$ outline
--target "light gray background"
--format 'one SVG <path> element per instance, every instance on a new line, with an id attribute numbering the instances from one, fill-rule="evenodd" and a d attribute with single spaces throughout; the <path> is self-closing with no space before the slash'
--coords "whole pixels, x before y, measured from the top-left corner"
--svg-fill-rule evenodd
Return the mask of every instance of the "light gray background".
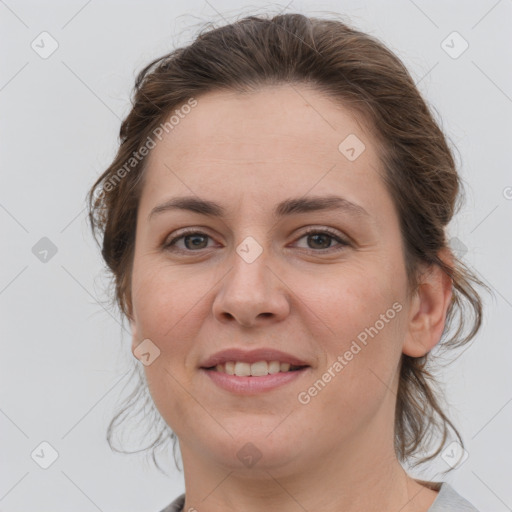
<path id="1" fill-rule="evenodd" d="M 105 440 L 105 429 L 117 402 L 131 389 L 126 375 L 131 359 L 130 342 L 108 304 L 100 254 L 92 239 L 86 222 L 84 194 L 115 154 L 120 119 L 126 115 L 135 75 L 149 60 L 189 41 L 201 23 L 265 10 L 319 14 L 326 10 L 342 13 L 350 23 L 382 39 L 404 60 L 424 95 L 440 114 L 443 128 L 460 152 L 460 169 L 467 186 L 467 202 L 449 232 L 468 248 L 464 258 L 494 289 L 495 299 L 485 296 L 486 311 L 484 328 L 469 349 L 443 372 L 450 412 L 466 441 L 469 458 L 446 479 L 482 512 L 512 510 L 511 465 L 512 388 L 511 371 L 512 350 L 509 320 L 512 312 L 511 233 L 512 201 L 510 158 L 512 108 L 511 43 L 512 0 L 452 1 L 396 0 L 392 2 L 316 1 L 241 4 L 228 0 L 123 2 L 79 1 L 48 2 L 0 0 L 1 73 L 0 78 L 0 138 L 1 156 L 0 221 L 2 232 L 0 281 L 1 335 L 2 344 L 0 402 L 0 511 L 158 511 L 184 489 L 169 453 L 170 480 L 152 468 L 142 456 L 112 454 Z M 44 440 L 59 452 L 58 460 L 45 471 L 29 455 Z M 48 59 L 42 59 L 30 46 L 42 31 L 48 31 L 60 46 Z M 455 60 L 441 48 L 441 42 L 455 30 L 469 43 L 469 49 Z M 59 251 L 44 264 L 31 251 L 40 238 L 49 237 Z"/>

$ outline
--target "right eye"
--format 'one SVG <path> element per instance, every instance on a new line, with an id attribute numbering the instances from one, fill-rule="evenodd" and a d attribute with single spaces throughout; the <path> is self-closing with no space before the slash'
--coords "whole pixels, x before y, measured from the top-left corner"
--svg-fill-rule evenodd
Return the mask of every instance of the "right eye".
<path id="1" fill-rule="evenodd" d="M 165 243 L 164 248 L 165 250 L 181 252 L 196 252 L 199 250 L 208 248 L 206 244 L 208 243 L 207 240 L 212 238 L 203 232 L 190 230 L 185 232 L 184 232 Z M 177 243 L 183 240 L 184 246 L 180 247 Z"/>

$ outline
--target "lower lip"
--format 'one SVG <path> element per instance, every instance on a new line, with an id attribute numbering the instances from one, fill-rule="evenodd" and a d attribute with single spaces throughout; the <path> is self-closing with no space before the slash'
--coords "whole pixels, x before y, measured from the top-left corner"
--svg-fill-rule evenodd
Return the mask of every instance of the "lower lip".
<path id="1" fill-rule="evenodd" d="M 257 394 L 263 392 L 272 390 L 291 382 L 303 376 L 309 368 L 309 366 L 299 370 L 266 375 L 257 377 L 251 376 L 242 377 L 220 372 L 213 370 L 202 369 L 212 380 L 216 385 L 225 390 L 238 394 Z"/>

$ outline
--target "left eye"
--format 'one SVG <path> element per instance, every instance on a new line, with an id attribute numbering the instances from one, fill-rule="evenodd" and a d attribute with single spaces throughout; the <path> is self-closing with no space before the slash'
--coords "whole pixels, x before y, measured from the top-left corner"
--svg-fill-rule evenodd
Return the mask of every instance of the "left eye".
<path id="1" fill-rule="evenodd" d="M 196 252 L 194 251 L 208 248 L 208 239 L 212 238 L 205 233 L 197 231 L 185 233 L 172 239 L 165 244 L 164 248 L 171 251 L 175 250 L 179 252 Z M 298 240 L 304 239 L 308 239 L 308 247 L 304 249 L 315 250 L 324 250 L 331 249 L 333 240 L 338 243 L 339 247 L 334 250 L 339 250 L 351 244 L 336 233 L 324 230 L 312 230 L 303 234 Z M 184 247 L 180 247 L 177 243 L 183 239 Z"/>
<path id="2" fill-rule="evenodd" d="M 345 239 L 341 238 L 338 234 L 328 231 L 316 230 L 312 230 L 302 235 L 299 239 L 307 238 L 309 247 L 305 249 L 317 249 L 324 250 L 332 248 L 331 241 L 333 240 L 337 242 L 340 247 L 334 250 L 339 250 L 346 246 L 350 245 Z M 313 247 L 310 246 L 312 241 Z"/>

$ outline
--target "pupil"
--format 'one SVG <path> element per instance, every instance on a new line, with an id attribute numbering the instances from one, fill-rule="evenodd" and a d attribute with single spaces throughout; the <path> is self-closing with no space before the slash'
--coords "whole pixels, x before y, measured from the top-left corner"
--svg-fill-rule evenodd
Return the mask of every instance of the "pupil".
<path id="1" fill-rule="evenodd" d="M 204 248 L 204 245 L 206 237 L 202 235 L 187 235 L 185 238 L 185 243 L 186 247 L 190 249 L 189 243 L 191 239 L 193 248 Z M 315 235 L 310 235 L 310 239 L 312 239 L 313 243 L 322 246 L 326 246 L 323 248 L 328 248 L 330 244 L 330 236 L 323 234 L 313 234 Z"/>
<path id="2" fill-rule="evenodd" d="M 190 249 L 189 245 L 187 241 L 193 240 L 192 245 L 194 246 L 191 248 L 202 248 L 204 247 L 200 247 L 201 243 L 200 239 L 203 239 L 203 243 L 206 237 L 202 235 L 189 235 L 185 237 L 185 244 L 188 249 Z M 199 243 L 197 243 L 198 241 L 199 239 Z"/>
<path id="3" fill-rule="evenodd" d="M 311 238 L 318 240 L 320 237 L 320 245 L 322 245 L 322 239 L 323 237 L 324 241 L 327 241 L 327 249 L 329 246 L 329 236 L 324 234 L 314 234 L 316 235 L 311 235 Z"/>

